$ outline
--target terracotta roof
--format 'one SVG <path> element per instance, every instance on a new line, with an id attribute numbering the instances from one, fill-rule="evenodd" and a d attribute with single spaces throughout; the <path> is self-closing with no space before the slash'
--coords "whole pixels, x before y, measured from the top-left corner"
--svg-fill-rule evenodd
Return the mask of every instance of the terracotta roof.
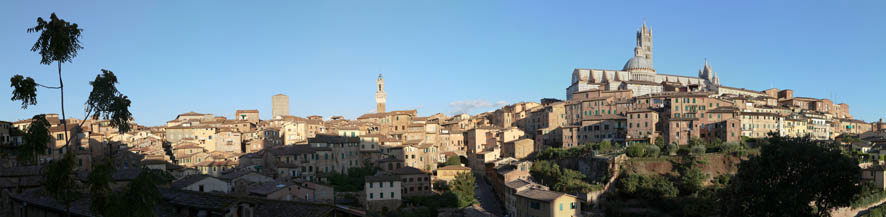
<path id="1" fill-rule="evenodd" d="M 404 167 L 400 168 L 390 171 L 392 174 L 401 175 L 423 174 L 427 174 L 427 173 L 417 168 L 406 166 L 408 167 Z"/>
<path id="2" fill-rule="evenodd" d="M 739 110 L 738 108 L 729 106 L 731 107 L 719 107 L 712 110 L 707 111 L 707 113 L 731 113 L 738 112 Z"/>
<path id="3" fill-rule="evenodd" d="M 357 118 L 358 120 L 361 119 L 380 118 L 386 116 L 386 113 L 367 113 L 369 114 L 364 114 L 360 116 Z"/>
<path id="4" fill-rule="evenodd" d="M 385 174 L 377 174 L 379 175 L 369 176 L 365 177 L 365 181 L 368 182 L 373 182 L 392 181 L 400 181 L 400 178 L 396 176 Z"/>
<path id="5" fill-rule="evenodd" d="M 203 148 L 196 144 L 192 143 L 184 143 L 181 145 L 175 146 L 174 145 L 173 150 L 190 149 L 203 149 Z"/>
<path id="6" fill-rule="evenodd" d="M 581 120 L 621 120 L 626 119 L 626 117 L 621 115 L 611 114 L 603 114 L 601 115 L 595 115 L 584 118 Z"/>
<path id="7" fill-rule="evenodd" d="M 770 116 L 779 117 L 780 115 L 776 113 L 760 112 L 741 112 L 741 115 L 745 115 L 762 116 Z"/>
<path id="8" fill-rule="evenodd" d="M 533 184 L 533 183 L 527 180 L 521 179 L 518 179 L 505 183 L 505 186 L 516 189 L 524 186 Z"/>
<path id="9" fill-rule="evenodd" d="M 718 86 L 721 88 L 731 89 L 738 90 L 746 91 L 751 92 L 762 94 L 764 94 L 763 92 L 757 91 L 741 88 L 732 87 L 724 86 Z"/>
<path id="10" fill-rule="evenodd" d="M 315 136 L 317 137 L 312 138 L 308 138 L 308 142 L 311 143 L 324 143 L 333 144 L 354 143 L 359 143 L 361 138 L 357 137 L 344 137 L 346 136 L 331 135 L 319 134 Z"/>
<path id="11" fill-rule="evenodd" d="M 195 165 L 196 166 L 200 167 L 201 166 L 207 166 L 205 167 L 212 166 L 236 166 L 239 164 L 235 161 L 229 160 L 223 160 L 225 161 L 219 160 L 214 160 L 216 161 L 210 160 L 205 160 Z"/>
<path id="12" fill-rule="evenodd" d="M 43 166 L 39 165 L 33 166 L 22 166 L 7 168 L 0 168 L 0 177 L 7 177 L 28 176 L 37 176 L 42 175 L 42 170 Z"/>
<path id="13" fill-rule="evenodd" d="M 206 114 L 204 114 L 193 112 L 188 112 L 186 113 L 181 114 L 178 116 L 202 116 Z"/>
<path id="14" fill-rule="evenodd" d="M 470 168 L 458 165 L 451 165 L 443 167 L 437 169 L 438 171 L 441 170 L 470 170 Z"/>
<path id="15" fill-rule="evenodd" d="M 250 194 L 254 194 L 258 195 L 265 196 L 292 185 L 292 184 L 285 183 L 276 181 L 272 181 L 270 182 L 260 183 L 252 185 L 249 185 L 247 188 Z"/>
<path id="16" fill-rule="evenodd" d="M 226 180 L 232 180 L 249 174 L 253 173 L 264 176 L 264 175 L 261 174 L 257 172 L 248 170 L 244 170 L 240 169 L 242 170 L 235 170 L 224 174 L 218 177 L 218 178 Z"/>
<path id="17" fill-rule="evenodd" d="M 516 195 L 524 197 L 531 199 L 545 201 L 552 201 L 562 196 L 567 195 L 568 194 L 553 191 L 537 189 L 528 189 L 526 190 L 520 191 L 516 193 Z"/>
<path id="18" fill-rule="evenodd" d="M 309 145 L 288 145 L 286 146 L 276 147 L 267 151 L 275 155 L 289 155 L 298 154 L 313 153 L 319 151 L 331 151 L 331 149 L 329 148 L 312 147 Z"/>
<path id="19" fill-rule="evenodd" d="M 393 162 L 403 162 L 403 161 L 398 159 L 394 157 L 389 157 L 387 158 L 381 159 L 377 161 L 378 163 Z"/>
<path id="20" fill-rule="evenodd" d="M 51 197 L 49 193 L 42 188 L 27 190 L 19 194 L 12 194 L 10 197 L 15 200 L 27 202 L 31 206 L 37 206 L 50 209 L 50 210 L 63 211 L 65 210 L 65 204 L 58 201 Z M 94 216 L 90 210 L 91 201 L 91 197 L 87 196 L 81 196 L 81 199 L 75 201 L 70 204 L 71 205 L 69 209 L 72 216 Z"/>
<path id="21" fill-rule="evenodd" d="M 179 189 L 184 188 L 200 181 L 207 178 L 215 178 L 213 177 L 208 175 L 200 174 L 196 174 L 194 175 L 190 175 L 177 180 L 171 183 L 170 187 L 174 189 Z"/>

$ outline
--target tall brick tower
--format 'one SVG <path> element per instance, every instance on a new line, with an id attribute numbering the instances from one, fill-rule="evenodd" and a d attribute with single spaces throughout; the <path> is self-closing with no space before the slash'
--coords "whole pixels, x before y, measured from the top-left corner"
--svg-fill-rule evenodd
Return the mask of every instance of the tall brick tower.
<path id="1" fill-rule="evenodd" d="M 377 87 L 376 94 L 375 98 L 377 106 L 377 112 L 379 113 L 383 113 L 385 112 L 386 100 L 386 94 L 384 91 L 384 80 L 381 74 L 380 73 L 377 79 Z"/>

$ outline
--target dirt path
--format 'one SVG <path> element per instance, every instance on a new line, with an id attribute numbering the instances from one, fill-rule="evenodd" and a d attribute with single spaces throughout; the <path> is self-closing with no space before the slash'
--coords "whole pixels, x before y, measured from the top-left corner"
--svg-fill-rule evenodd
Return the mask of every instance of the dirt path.
<path id="1" fill-rule="evenodd" d="M 853 217 L 857 216 L 860 212 L 864 211 L 881 204 L 885 202 L 886 202 L 886 199 L 883 199 L 866 207 L 862 207 L 854 209 L 850 207 L 845 207 L 837 209 L 831 212 L 832 217 Z"/>

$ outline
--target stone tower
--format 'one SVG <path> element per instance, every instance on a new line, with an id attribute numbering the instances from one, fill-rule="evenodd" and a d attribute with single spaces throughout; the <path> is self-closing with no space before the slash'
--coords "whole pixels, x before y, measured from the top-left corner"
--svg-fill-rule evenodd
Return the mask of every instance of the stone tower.
<path id="1" fill-rule="evenodd" d="M 276 119 L 281 116 L 285 116 L 289 115 L 289 97 L 286 95 L 282 94 L 272 95 L 272 119 Z"/>
<path id="2" fill-rule="evenodd" d="M 641 27 L 636 34 L 636 46 L 634 50 L 634 56 L 628 60 L 622 70 L 631 72 L 629 80 L 658 82 L 655 77 L 656 73 L 653 64 L 653 41 L 651 29 L 646 25 L 645 20 Z"/>
<path id="3" fill-rule="evenodd" d="M 377 79 L 377 87 L 375 99 L 377 106 L 377 112 L 379 113 L 383 113 L 385 112 L 386 100 L 386 94 L 384 91 L 384 80 L 381 73 L 380 73 Z"/>
<path id="4" fill-rule="evenodd" d="M 637 43 L 635 49 L 635 56 L 642 57 L 646 58 L 650 64 L 653 62 L 653 38 L 652 34 L 651 29 L 647 27 L 645 20 L 640 30 L 637 33 L 636 39 Z"/>

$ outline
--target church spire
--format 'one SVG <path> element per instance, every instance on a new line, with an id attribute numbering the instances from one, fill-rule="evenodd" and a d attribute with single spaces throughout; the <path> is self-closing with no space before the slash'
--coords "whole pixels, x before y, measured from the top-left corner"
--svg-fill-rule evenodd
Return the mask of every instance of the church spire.
<path id="1" fill-rule="evenodd" d="M 705 57 L 703 68 L 699 70 L 699 78 L 701 78 L 707 80 L 712 84 L 715 85 L 719 85 L 719 78 L 717 74 L 712 68 L 708 60 Z"/>

